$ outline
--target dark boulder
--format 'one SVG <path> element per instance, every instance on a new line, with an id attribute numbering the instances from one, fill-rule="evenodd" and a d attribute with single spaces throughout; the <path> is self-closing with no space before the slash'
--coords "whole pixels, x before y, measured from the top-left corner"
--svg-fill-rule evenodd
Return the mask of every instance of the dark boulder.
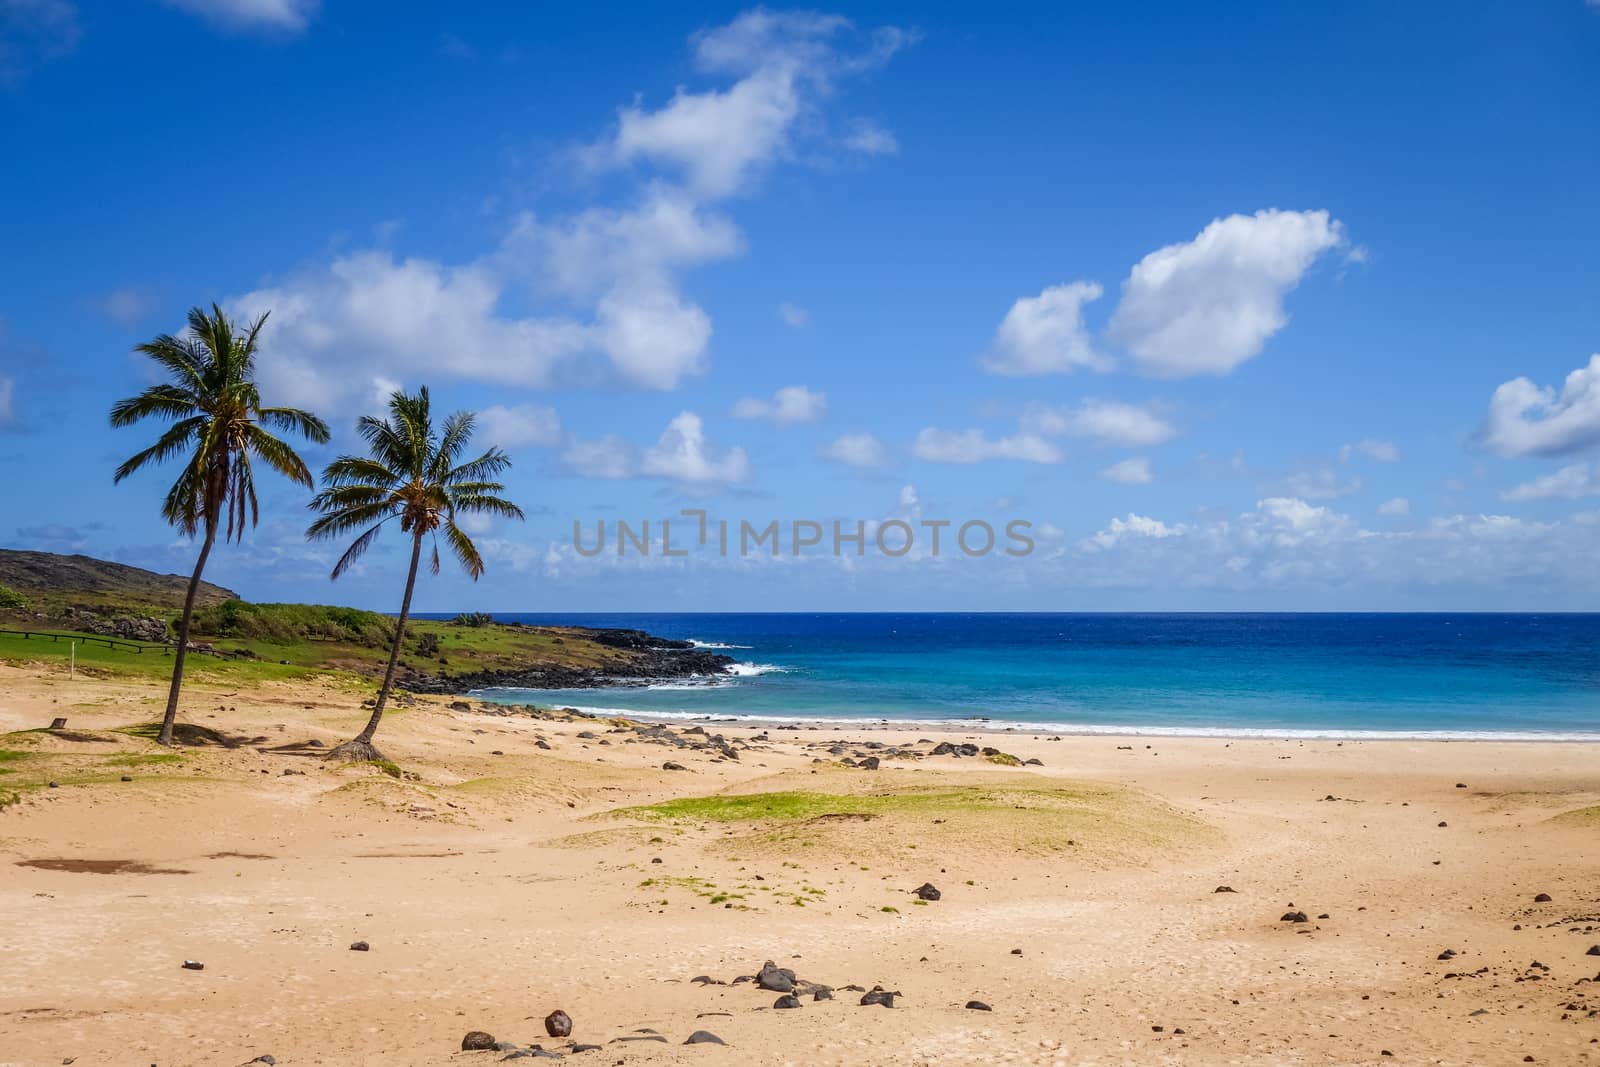
<path id="1" fill-rule="evenodd" d="M 794 991 L 796 979 L 795 973 L 791 969 L 777 967 L 773 961 L 767 961 L 756 975 L 755 980 L 759 988 L 773 992 L 790 993 Z"/>
<path id="2" fill-rule="evenodd" d="M 464 1036 L 461 1042 L 461 1051 L 491 1051 L 496 1049 L 496 1041 L 493 1035 L 483 1031 L 471 1031 Z"/>
<path id="3" fill-rule="evenodd" d="M 572 1019 L 565 1011 L 559 1009 L 549 1014 L 544 1020 L 544 1024 L 547 1034 L 552 1037 L 562 1038 L 569 1037 L 572 1031 Z"/>

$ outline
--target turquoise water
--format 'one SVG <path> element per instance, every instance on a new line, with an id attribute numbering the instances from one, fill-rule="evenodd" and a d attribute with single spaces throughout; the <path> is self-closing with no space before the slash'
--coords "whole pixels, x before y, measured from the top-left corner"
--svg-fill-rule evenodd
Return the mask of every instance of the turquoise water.
<path id="1" fill-rule="evenodd" d="M 750 718 L 769 722 L 884 720 L 930 723 L 979 718 L 1041 731 L 1235 735 L 1516 737 L 1600 740 L 1600 614 L 917 614 L 668 614 L 500 615 L 502 621 L 631 627 L 722 648 L 741 662 L 736 676 L 646 687 L 548 691 L 489 690 L 482 697 L 508 703 L 540 703 L 671 717 Z"/>

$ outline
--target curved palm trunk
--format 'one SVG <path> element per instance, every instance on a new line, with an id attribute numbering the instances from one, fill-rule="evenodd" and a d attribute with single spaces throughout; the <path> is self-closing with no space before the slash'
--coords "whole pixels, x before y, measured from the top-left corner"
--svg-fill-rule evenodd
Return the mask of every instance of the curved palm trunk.
<path id="1" fill-rule="evenodd" d="M 384 758 L 371 742 L 382 718 L 394 680 L 412 600 L 422 544 L 422 535 L 419 530 L 413 537 L 413 548 L 408 576 L 391 652 L 373 712 L 362 732 L 355 738 L 331 750 L 328 757 L 352 758 L 362 760 L 375 760 Z"/>
<path id="2" fill-rule="evenodd" d="M 217 530 L 215 523 L 208 523 L 201 551 L 188 585 L 182 614 L 179 623 L 173 670 L 168 700 L 161 728 L 157 739 L 159 744 L 170 747 L 174 740 L 174 730 L 189 641 L 193 611 L 202 574 L 215 540 Z"/>

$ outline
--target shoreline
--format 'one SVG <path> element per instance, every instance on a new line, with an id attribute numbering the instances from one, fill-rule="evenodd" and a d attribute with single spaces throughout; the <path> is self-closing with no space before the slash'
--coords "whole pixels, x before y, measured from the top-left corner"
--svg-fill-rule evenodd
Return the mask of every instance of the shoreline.
<path id="1" fill-rule="evenodd" d="M 975 733 L 1011 736 L 1030 734 L 1064 737 L 1150 738 L 1243 740 L 1556 744 L 1600 744 L 1600 732 L 1389 730 L 1322 728 L 1140 726 L 1119 724 L 1036 722 L 978 717 L 957 719 L 820 716 L 785 716 L 753 713 L 738 715 L 692 712 L 644 711 L 621 707 L 569 704 L 506 703 L 487 696 L 493 689 L 477 689 L 453 695 L 503 708 L 570 711 L 598 721 L 619 718 L 648 723 L 717 725 L 732 728 L 800 730 L 932 731 L 944 733 Z M 643 688 L 618 685 L 618 689 Z"/>

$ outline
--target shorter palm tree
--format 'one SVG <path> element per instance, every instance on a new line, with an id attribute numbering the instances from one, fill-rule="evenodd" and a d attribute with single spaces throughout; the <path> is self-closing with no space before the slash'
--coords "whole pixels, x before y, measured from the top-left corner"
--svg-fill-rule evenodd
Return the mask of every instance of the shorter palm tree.
<path id="1" fill-rule="evenodd" d="M 505 487 L 493 479 L 512 464 L 507 454 L 495 447 L 473 460 L 459 462 L 474 429 L 475 415 L 459 411 L 447 417 L 439 434 L 434 431 L 427 388 L 413 395 L 398 390 L 390 396 L 388 418 L 361 417 L 357 430 L 369 445 L 370 457 L 344 456 L 330 463 L 323 474 L 324 487 L 310 506 L 323 514 L 306 531 L 310 539 L 330 539 L 363 529 L 332 568 L 335 581 L 372 546 L 384 524 L 398 517 L 401 531 L 411 535 L 410 566 L 390 654 L 371 718 L 358 736 L 332 750 L 328 757 L 359 760 L 383 759 L 373 740 L 392 688 L 425 539 L 433 536 L 431 571 L 437 575 L 441 566 L 436 534 L 442 526 L 445 542 L 467 573 L 476 581 L 484 571 L 483 561 L 473 542 L 457 524 L 458 514 L 486 514 L 522 520 L 522 510 L 499 495 Z"/>
<path id="2" fill-rule="evenodd" d="M 263 314 L 240 332 L 216 303 L 209 312 L 198 306 L 189 311 L 187 332 L 178 336 L 163 334 L 135 349 L 155 361 L 170 380 L 113 404 L 110 417 L 112 427 L 125 427 L 153 417 L 171 423 L 156 443 L 132 456 L 115 471 L 116 484 L 145 467 L 182 456 L 183 465 L 162 506 L 162 517 L 189 537 L 204 534 L 179 621 L 170 689 L 158 740 L 163 746 L 172 744 L 198 585 L 224 519 L 224 539 L 242 539 L 247 524 L 254 527 L 259 516 L 251 456 L 308 490 L 314 486 L 311 474 L 293 448 L 266 428 L 292 432 L 321 444 L 330 439 L 327 425 L 315 415 L 295 408 L 263 406 L 254 377 L 258 341 L 267 316 Z"/>

